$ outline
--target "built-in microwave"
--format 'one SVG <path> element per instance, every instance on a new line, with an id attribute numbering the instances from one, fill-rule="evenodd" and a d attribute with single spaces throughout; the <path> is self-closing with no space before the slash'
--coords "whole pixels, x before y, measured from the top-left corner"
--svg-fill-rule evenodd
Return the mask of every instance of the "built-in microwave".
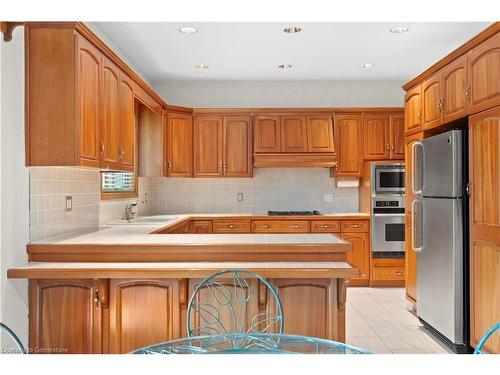
<path id="1" fill-rule="evenodd" d="M 396 163 L 394 164 L 373 164 L 373 174 L 374 180 L 375 194 L 404 194 L 405 190 L 405 167 L 403 163 Z"/>

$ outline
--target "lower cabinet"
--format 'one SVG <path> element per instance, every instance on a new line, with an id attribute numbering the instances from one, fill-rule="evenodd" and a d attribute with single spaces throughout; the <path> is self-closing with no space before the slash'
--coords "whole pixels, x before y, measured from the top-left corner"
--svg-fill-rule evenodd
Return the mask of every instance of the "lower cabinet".
<path id="1" fill-rule="evenodd" d="M 171 279 L 112 279 L 110 283 L 109 308 L 109 353 L 127 353 L 133 350 L 152 344 L 170 340 L 180 337 L 179 285 L 177 280 Z"/>
<path id="2" fill-rule="evenodd" d="M 58 279 L 45 279 L 43 280 L 30 280 L 29 287 L 29 348 L 32 353 L 65 354 L 102 353 L 102 306 L 99 300 L 97 281 L 85 279 L 74 279 L 70 280 Z"/>
<path id="3" fill-rule="evenodd" d="M 368 285 L 368 281 L 370 277 L 370 256 L 369 237 L 369 233 L 358 233 L 355 232 L 351 233 L 342 233 L 340 237 L 350 243 L 352 247 L 352 251 L 347 253 L 347 262 L 360 270 L 360 277 L 356 279 L 352 279 L 349 281 L 349 285 Z"/>
<path id="4" fill-rule="evenodd" d="M 284 318 L 284 332 L 288 334 L 293 334 L 317 337 L 328 339 L 337 338 L 336 311 L 336 306 L 332 308 L 333 301 L 336 301 L 336 283 L 328 279 L 273 279 L 271 282 L 278 294 L 282 303 Z M 268 305 L 267 312 L 275 312 L 276 308 L 273 299 L 268 296 L 267 300 Z M 309 320 L 308 317 L 315 317 Z"/>

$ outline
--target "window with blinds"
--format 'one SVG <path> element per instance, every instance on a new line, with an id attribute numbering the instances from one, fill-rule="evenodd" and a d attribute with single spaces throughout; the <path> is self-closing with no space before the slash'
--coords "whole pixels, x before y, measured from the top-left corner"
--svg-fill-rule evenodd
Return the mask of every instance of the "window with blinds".
<path id="1" fill-rule="evenodd" d="M 131 193 L 135 192 L 135 174 L 127 172 L 107 172 L 101 172 L 101 183 L 102 193 Z"/>

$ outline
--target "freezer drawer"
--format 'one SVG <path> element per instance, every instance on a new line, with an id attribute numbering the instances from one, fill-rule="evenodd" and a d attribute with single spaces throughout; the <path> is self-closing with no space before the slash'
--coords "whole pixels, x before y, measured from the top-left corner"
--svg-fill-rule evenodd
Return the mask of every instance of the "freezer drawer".
<path id="1" fill-rule="evenodd" d="M 458 199 L 430 198 L 422 198 L 422 249 L 417 256 L 417 315 L 445 336 L 454 343 L 463 343 L 463 326 L 464 322 L 463 299 L 463 252 L 463 242 L 462 201 Z"/>

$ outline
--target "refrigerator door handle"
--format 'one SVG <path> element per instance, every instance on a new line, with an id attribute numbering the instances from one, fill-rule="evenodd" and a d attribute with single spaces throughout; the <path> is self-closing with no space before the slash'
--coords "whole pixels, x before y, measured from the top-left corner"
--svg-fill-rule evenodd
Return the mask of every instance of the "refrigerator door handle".
<path id="1" fill-rule="evenodd" d="M 423 248 L 422 246 L 418 247 L 415 246 L 415 219 L 415 214 L 414 216 L 415 210 L 415 204 L 419 201 L 416 199 L 414 199 L 411 205 L 411 247 L 413 251 L 418 252 L 422 252 Z"/>
<path id="2" fill-rule="evenodd" d="M 423 152 L 423 143 L 418 141 L 412 144 L 411 155 L 412 170 L 411 171 L 411 189 L 413 194 L 418 195 L 422 194 L 423 178 L 423 173 L 420 179 L 421 183 L 420 189 L 418 191 L 416 188 L 416 184 L 415 169 L 416 165 L 415 162 L 416 158 L 415 156 L 417 147 L 421 147 Z M 423 159 L 419 165 L 419 170 L 423 161 Z"/>

